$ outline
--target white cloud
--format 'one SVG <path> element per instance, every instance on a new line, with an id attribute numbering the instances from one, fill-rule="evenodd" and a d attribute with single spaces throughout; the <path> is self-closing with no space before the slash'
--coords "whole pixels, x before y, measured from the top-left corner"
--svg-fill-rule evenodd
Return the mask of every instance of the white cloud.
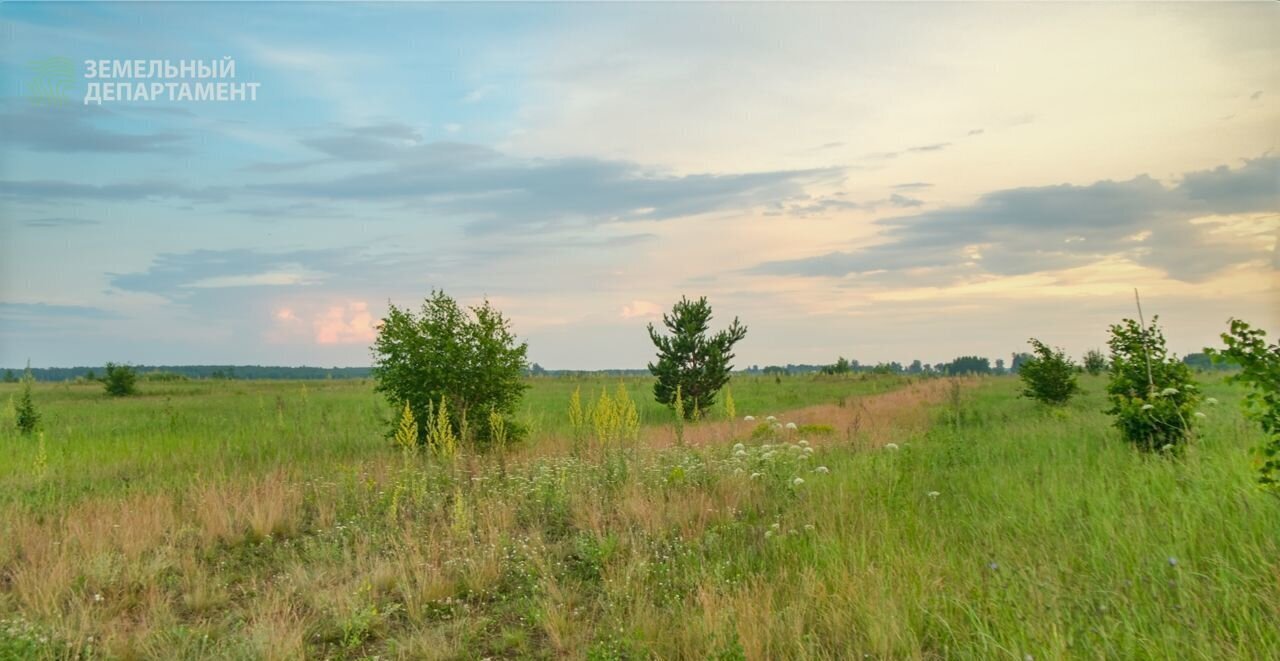
<path id="1" fill-rule="evenodd" d="M 619 316 L 623 319 L 650 318 L 655 318 L 660 317 L 663 312 L 664 308 L 657 304 L 650 301 L 642 300 L 634 300 L 622 308 Z"/>

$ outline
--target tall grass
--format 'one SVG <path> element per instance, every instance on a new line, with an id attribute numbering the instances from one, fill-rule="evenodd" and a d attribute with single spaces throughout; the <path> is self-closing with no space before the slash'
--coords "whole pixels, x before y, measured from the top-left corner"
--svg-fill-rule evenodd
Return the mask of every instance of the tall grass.
<path id="1" fill-rule="evenodd" d="M 219 479 L 284 470 L 303 475 L 393 452 L 386 435 L 402 413 L 373 391 L 371 382 L 357 379 L 297 382 L 241 381 L 207 381 L 142 383 L 139 397 L 107 398 L 99 384 L 36 384 L 35 399 L 46 435 L 49 479 L 37 479 L 32 470 L 39 450 L 34 436 L 24 440 L 10 421 L 0 419 L 0 504 L 16 500 L 32 506 L 48 506 L 96 494 L 133 492 L 184 485 L 192 476 Z M 580 386 L 586 406 L 605 388 L 613 391 L 622 380 L 635 399 L 639 424 L 651 426 L 668 424 L 671 412 L 652 400 L 652 378 L 531 378 L 518 419 L 532 430 L 532 444 L 570 435 L 567 411 L 570 393 Z M 778 384 L 772 378 L 742 377 L 733 380 L 741 411 L 769 412 L 832 401 L 858 393 L 882 392 L 904 382 L 896 377 L 837 379 L 810 376 L 785 378 Z M 0 383 L 0 400 L 16 393 L 20 386 Z"/>
<path id="2" fill-rule="evenodd" d="M 1253 487 L 1247 453 L 1260 434 L 1237 414 L 1238 391 L 1215 383 L 1206 389 L 1224 403 L 1210 413 L 1198 439 L 1181 458 L 1143 455 L 1119 440 L 1104 414 L 1100 379 L 1084 379 L 1085 396 L 1053 411 L 1019 398 L 1012 378 L 960 383 L 932 381 L 785 414 L 775 402 L 763 408 L 734 383 L 740 413 L 775 413 L 825 434 L 741 427 L 738 440 L 706 433 L 682 448 L 655 437 L 606 461 L 569 456 L 566 444 L 530 448 L 504 465 L 466 453 L 452 463 L 386 452 L 338 452 L 300 461 L 307 467 L 151 483 L 151 490 L 103 490 L 37 510 L 11 498 L 1 508 L 0 658 L 62 658 L 79 655 L 155 658 L 478 658 L 482 657 L 583 658 L 1265 658 L 1280 645 L 1280 502 Z M 325 400 L 325 388 L 311 388 L 310 403 Z M 567 418 L 568 388 L 558 404 Z"/>

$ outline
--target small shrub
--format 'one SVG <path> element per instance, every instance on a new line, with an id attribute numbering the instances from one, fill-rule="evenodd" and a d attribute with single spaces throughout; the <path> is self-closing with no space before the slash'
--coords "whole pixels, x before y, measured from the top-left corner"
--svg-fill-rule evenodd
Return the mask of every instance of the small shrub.
<path id="1" fill-rule="evenodd" d="M 1061 405 L 1069 401 L 1072 396 L 1079 392 L 1075 366 L 1062 349 L 1053 349 L 1033 337 L 1029 342 L 1033 346 L 1034 356 L 1021 365 L 1019 375 L 1024 384 L 1023 395 L 1049 405 Z"/>
<path id="2" fill-rule="evenodd" d="M 831 425 L 825 424 L 801 424 L 797 429 L 797 433 L 802 436 L 830 436 L 834 434 L 835 430 Z"/>
<path id="3" fill-rule="evenodd" d="M 22 385 L 18 402 L 16 406 L 15 421 L 18 431 L 25 435 L 29 435 L 38 429 L 41 416 L 35 407 L 32 396 L 32 389 L 34 378 L 28 366 L 21 380 Z"/>
<path id="4" fill-rule="evenodd" d="M 1106 412 L 1116 417 L 1115 424 L 1125 439 L 1145 451 L 1176 449 L 1189 438 L 1199 397 L 1188 366 L 1168 354 L 1164 338 L 1156 317 L 1145 330 L 1137 321 L 1128 318 L 1110 328 L 1111 373 L 1107 391 L 1112 405 Z"/>
<path id="5" fill-rule="evenodd" d="M 1205 349 L 1206 353 L 1217 362 L 1229 362 L 1241 366 L 1241 371 L 1228 377 L 1231 382 L 1248 384 L 1252 388 L 1245 400 L 1246 413 L 1258 422 L 1267 436 L 1258 452 L 1259 464 L 1259 482 L 1264 488 L 1280 491 L 1280 344 L 1266 344 L 1264 330 L 1251 328 L 1245 321 L 1231 319 L 1229 332 L 1220 335 L 1226 346 L 1225 350 Z"/>
<path id="6" fill-rule="evenodd" d="M 408 401 L 420 426 L 420 438 L 429 438 L 427 426 L 438 422 L 429 409 L 446 399 L 448 407 L 438 407 L 449 414 L 448 423 L 459 440 L 487 443 L 491 440 L 489 412 L 496 411 L 505 416 L 512 415 L 527 385 L 521 380 L 526 367 L 527 344 L 517 341 L 508 321 L 488 301 L 465 309 L 443 292 L 433 292 L 418 312 L 390 305 L 372 349 L 374 357 L 373 373 L 377 380 L 376 390 L 384 395 L 396 407 Z M 517 440 L 524 431 L 522 426 L 507 424 L 508 439 Z M 471 422 L 476 422 L 476 429 L 468 428 Z"/>
<path id="7" fill-rule="evenodd" d="M 1083 356 L 1083 367 L 1084 371 L 1091 375 L 1096 376 L 1106 371 L 1108 366 L 1106 356 L 1100 351 L 1096 349 L 1091 349 Z"/>
<path id="8" fill-rule="evenodd" d="M 103 381 L 105 391 L 109 396 L 118 397 L 128 396 L 136 394 L 137 373 L 131 366 L 108 362 L 106 366 Z"/>

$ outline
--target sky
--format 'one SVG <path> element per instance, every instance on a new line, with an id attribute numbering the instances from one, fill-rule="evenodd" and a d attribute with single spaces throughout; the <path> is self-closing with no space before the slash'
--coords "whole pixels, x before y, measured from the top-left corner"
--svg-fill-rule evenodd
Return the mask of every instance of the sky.
<path id="1" fill-rule="evenodd" d="M 0 365 L 201 364 L 368 366 L 377 323 L 390 304 L 415 307 L 435 288 L 471 305 L 486 298 L 506 314 L 535 362 L 558 369 L 639 368 L 654 354 L 645 329 L 682 296 L 708 296 L 721 326 L 738 316 L 750 331 L 737 350 L 737 365 L 833 362 L 840 354 L 860 361 L 941 362 L 967 353 L 1006 358 L 1034 336 L 1076 354 L 1105 345 L 1107 325 L 1134 315 L 1134 287 L 1148 317 L 1158 313 L 1171 349 L 1183 355 L 1214 343 L 1232 316 L 1280 334 L 1280 40 L 1280 4 L 700 4 L 2 3 L 0 12 Z M 234 83 L 258 82 L 254 100 L 133 99 L 86 103 L 88 60 L 224 60 L 235 61 Z M 75 65 L 61 102 L 47 94 L 51 57 Z"/>

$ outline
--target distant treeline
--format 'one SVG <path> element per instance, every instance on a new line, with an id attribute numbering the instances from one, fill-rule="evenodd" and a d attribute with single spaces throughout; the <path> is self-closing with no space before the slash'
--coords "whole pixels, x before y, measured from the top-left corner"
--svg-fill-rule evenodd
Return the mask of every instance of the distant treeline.
<path id="1" fill-rule="evenodd" d="M 861 364 L 856 360 L 841 359 L 834 365 L 793 364 L 764 366 L 754 365 L 734 372 L 746 375 L 788 375 L 856 373 L 934 375 L 981 374 L 1002 374 L 1012 372 L 1030 355 L 1019 353 L 1013 355 L 1010 369 L 1006 370 L 1004 359 L 996 359 L 994 366 L 986 357 L 964 356 L 947 363 L 927 364 L 917 360 L 905 366 L 898 362 Z M 231 380 L 306 380 L 367 378 L 371 376 L 371 367 L 302 367 L 242 365 L 171 365 L 151 366 L 134 366 L 143 381 L 165 381 L 190 379 Z M 98 379 L 104 374 L 104 367 L 31 368 L 32 376 L 38 381 L 70 381 L 78 379 Z M 649 376 L 648 369 L 566 370 L 547 370 L 535 362 L 526 373 L 531 376 L 560 377 L 595 376 Z M 1194 369 L 1203 371 L 1232 369 L 1228 365 L 1215 365 L 1204 353 L 1191 353 L 1182 361 Z M 0 376 L 5 383 L 17 381 L 24 368 L 0 368 Z"/>
<path id="2" fill-rule="evenodd" d="M 158 381 L 192 379 L 301 380 L 362 378 L 370 377 L 371 367 L 298 367 L 243 365 L 166 365 L 154 366 L 140 365 L 134 367 L 141 379 Z M 31 368 L 32 375 L 38 381 L 63 381 L 100 378 L 104 373 L 104 366 L 90 367 L 77 367 Z M 5 381 L 16 380 L 23 372 L 24 368 L 0 369 Z"/>

